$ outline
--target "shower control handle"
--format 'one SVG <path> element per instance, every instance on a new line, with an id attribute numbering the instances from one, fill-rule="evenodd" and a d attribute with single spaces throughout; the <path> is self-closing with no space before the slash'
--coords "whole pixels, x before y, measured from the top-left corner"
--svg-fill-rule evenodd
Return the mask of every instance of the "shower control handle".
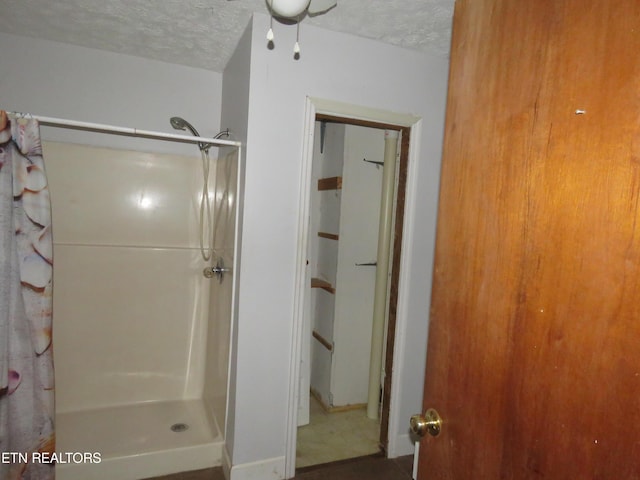
<path id="1" fill-rule="evenodd" d="M 219 258 L 215 266 L 211 267 L 206 267 L 203 272 L 203 275 L 207 278 L 211 278 L 215 275 L 221 284 L 224 278 L 224 273 L 229 273 L 233 270 L 230 268 L 225 268 L 223 259 Z"/>

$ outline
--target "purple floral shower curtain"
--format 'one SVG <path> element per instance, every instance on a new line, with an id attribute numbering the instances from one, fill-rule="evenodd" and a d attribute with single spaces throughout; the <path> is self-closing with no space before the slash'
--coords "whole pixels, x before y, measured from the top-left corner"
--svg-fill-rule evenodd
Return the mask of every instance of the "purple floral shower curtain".
<path id="1" fill-rule="evenodd" d="M 34 119 L 8 117 L 0 110 L 0 456 L 0 480 L 50 480 L 54 478 L 54 465 L 48 461 L 55 449 L 54 416 L 54 382 L 52 348 L 52 274 L 53 270 L 50 201 L 43 161 L 38 122 Z"/>

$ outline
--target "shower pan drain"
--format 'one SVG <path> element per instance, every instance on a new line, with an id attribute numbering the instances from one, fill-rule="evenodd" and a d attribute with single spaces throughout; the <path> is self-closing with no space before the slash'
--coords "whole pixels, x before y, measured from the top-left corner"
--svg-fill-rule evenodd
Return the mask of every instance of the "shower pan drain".
<path id="1" fill-rule="evenodd" d="M 177 433 L 186 431 L 189 427 L 188 424 L 184 423 L 175 423 L 170 427 L 173 432 L 177 432 Z"/>

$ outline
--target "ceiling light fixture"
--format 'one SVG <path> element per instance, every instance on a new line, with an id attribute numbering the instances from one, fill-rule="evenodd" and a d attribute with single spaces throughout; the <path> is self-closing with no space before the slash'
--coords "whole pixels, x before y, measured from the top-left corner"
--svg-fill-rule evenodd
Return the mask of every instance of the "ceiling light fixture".
<path id="1" fill-rule="evenodd" d="M 304 12 L 309 7 L 310 0 L 271 0 L 270 3 L 272 12 L 278 16 L 290 19 L 296 18 Z"/>
<path id="2" fill-rule="evenodd" d="M 295 21 L 297 27 L 296 40 L 293 51 L 295 60 L 300 57 L 299 33 L 300 21 L 306 13 L 311 16 L 323 14 L 334 8 L 337 4 L 337 0 L 268 0 L 269 9 L 271 14 L 270 25 L 266 38 L 268 48 L 273 49 L 274 45 L 273 20 L 274 16 L 287 20 L 291 20 Z"/>

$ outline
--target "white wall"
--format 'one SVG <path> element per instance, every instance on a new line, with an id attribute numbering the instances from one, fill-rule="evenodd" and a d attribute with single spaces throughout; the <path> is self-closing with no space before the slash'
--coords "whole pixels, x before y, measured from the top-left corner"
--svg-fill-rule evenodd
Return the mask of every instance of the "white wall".
<path id="1" fill-rule="evenodd" d="M 228 128 L 234 133 L 233 140 L 246 141 L 249 109 L 250 65 L 252 31 L 248 25 L 225 69 L 222 86 L 222 107 L 221 120 L 224 128 Z M 233 427 L 236 421 L 235 417 L 237 365 L 237 348 L 233 348 L 237 344 L 238 330 L 237 314 L 238 306 L 238 294 L 234 298 L 231 338 L 231 344 L 228 391 L 229 395 L 226 419 L 227 426 L 232 426 L 225 429 L 225 450 L 226 460 L 224 464 L 226 468 L 230 468 L 230 459 L 233 455 L 235 429 Z M 243 204 L 244 176 L 244 167 L 246 156 L 246 149 L 243 148 L 238 170 L 239 182 L 236 207 L 239 215 L 242 216 Z M 233 280 L 236 289 L 239 281 L 238 273 L 240 269 L 238 252 L 235 252 L 234 258 L 235 264 L 235 270 L 233 274 Z M 238 240 L 242 237 L 241 225 L 239 225 Z"/>
<path id="2" fill-rule="evenodd" d="M 356 263 L 375 262 L 377 257 L 378 235 L 382 189 L 382 168 L 362 160 L 383 162 L 385 149 L 384 130 L 346 125 L 340 224 L 340 233 L 336 290 L 335 327 L 334 335 L 335 345 L 331 378 L 331 389 L 334 405 L 364 404 L 368 402 L 371 343 L 375 293 L 376 267 L 368 266 L 356 266 Z"/>
<path id="3" fill-rule="evenodd" d="M 232 462 L 242 472 L 242 465 L 265 466 L 265 479 L 283 476 L 286 438 L 289 368 L 292 351 L 292 335 L 301 173 L 306 96 L 328 99 L 390 111 L 415 114 L 422 117 L 419 164 L 410 167 L 408 204 L 413 207 L 406 223 L 409 240 L 404 254 L 409 256 L 411 268 L 401 299 L 406 299 L 408 323 L 398 331 L 402 378 L 395 378 L 400 384 L 400 416 L 407 418 L 421 407 L 423 371 L 424 367 L 440 160 L 446 90 L 447 62 L 442 59 L 343 34 L 330 32 L 304 24 L 301 29 L 301 59 L 292 60 L 292 48 L 295 41 L 295 26 L 275 25 L 275 49 L 267 50 L 264 37 L 269 27 L 269 17 L 256 15 L 252 23 L 249 105 L 246 158 L 244 210 L 242 228 L 240 286 L 237 325 L 237 350 L 232 361 L 232 379 L 236 389 L 232 404 L 233 422 L 228 425 L 228 442 L 232 437 Z M 411 449 L 405 423 L 389 434 L 402 437 Z"/>
<path id="4" fill-rule="evenodd" d="M 0 33 L 2 52 L 0 56 L 0 109 L 25 112 L 40 115 L 183 134 L 171 128 L 169 121 L 170 116 L 181 116 L 194 125 L 202 136 L 211 136 L 219 132 L 222 75 L 214 72 L 59 43 Z M 193 154 L 193 145 L 119 137 L 46 127 L 42 128 L 43 139 L 151 151 Z"/>

